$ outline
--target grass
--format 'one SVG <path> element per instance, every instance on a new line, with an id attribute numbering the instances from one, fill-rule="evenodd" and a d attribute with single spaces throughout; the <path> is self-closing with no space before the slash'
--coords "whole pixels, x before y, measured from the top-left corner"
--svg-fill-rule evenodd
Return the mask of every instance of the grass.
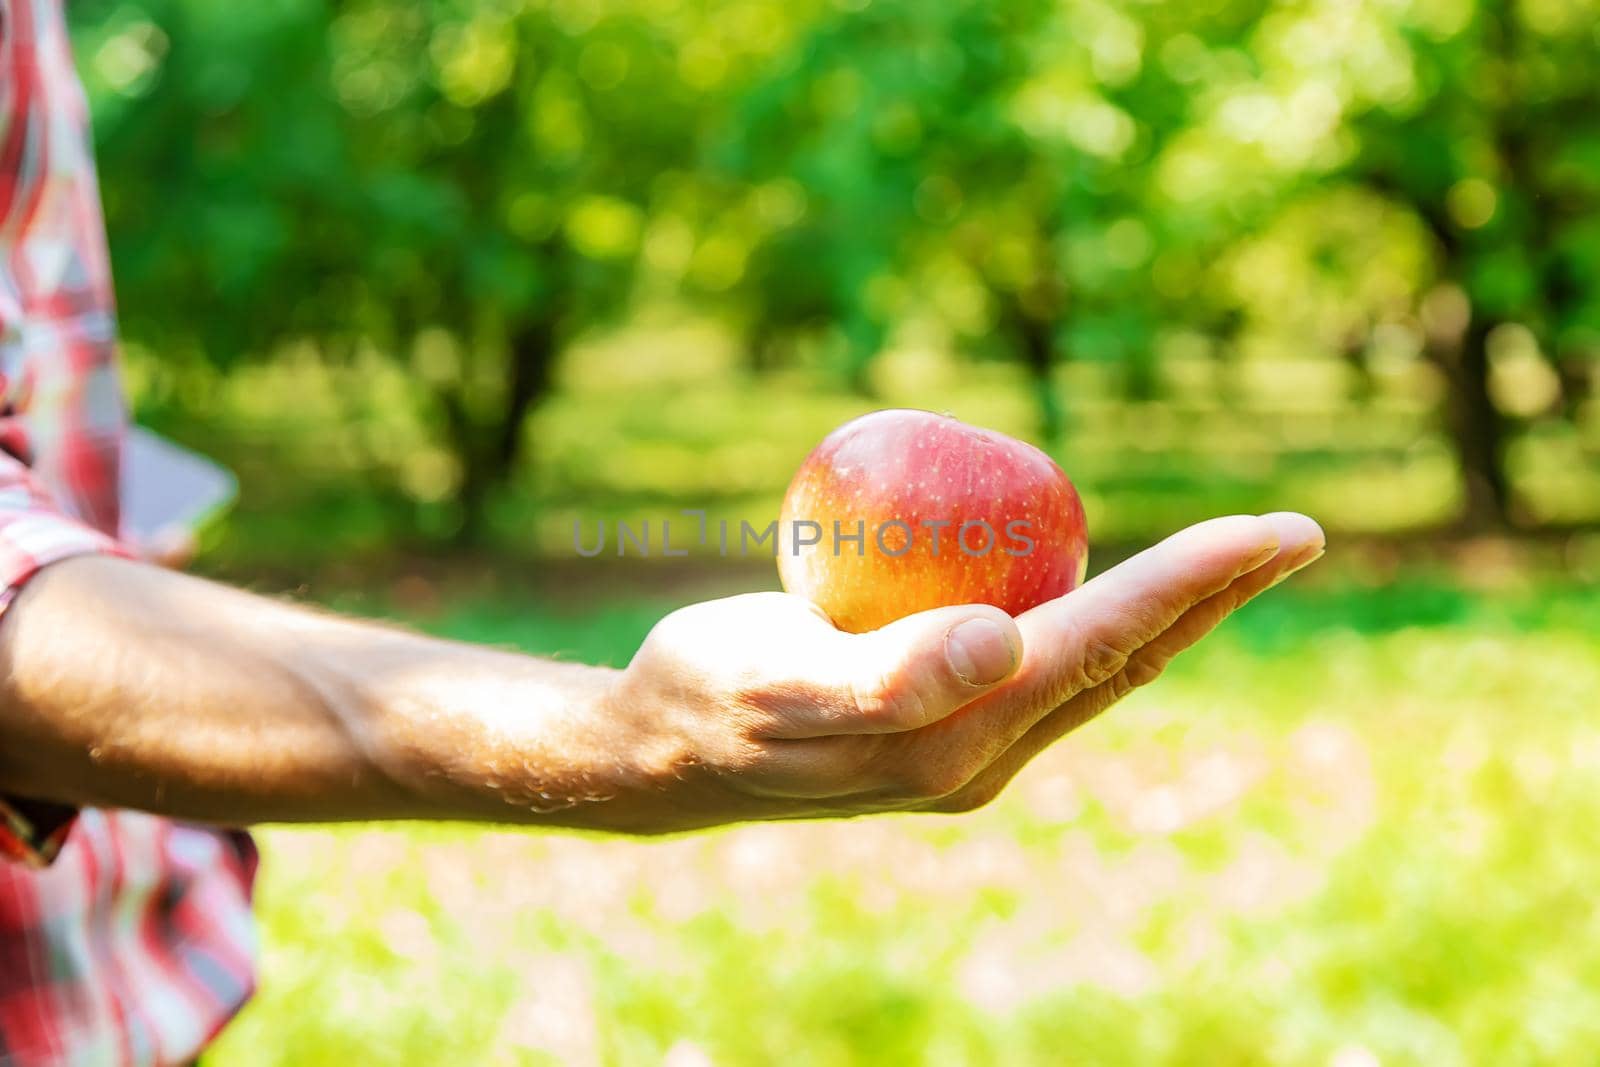
<path id="1" fill-rule="evenodd" d="M 1600 685 L 1600 596 L 1553 581 L 1483 595 L 1442 579 L 1371 588 L 1346 575 L 1331 584 L 1282 594 L 1251 608 L 1157 684 L 1039 760 L 996 805 L 973 815 L 740 828 L 655 842 L 453 828 L 272 830 L 263 835 L 263 989 L 207 1060 L 225 1067 L 277 1064 L 951 1064 L 1414 1064 L 1590 1063 L 1600 1040 L 1600 911 L 1593 904 L 1600 812 L 1600 726 L 1592 715 Z M 667 602 L 593 604 L 582 617 L 480 599 L 443 607 L 427 624 L 440 632 L 621 663 Z"/>

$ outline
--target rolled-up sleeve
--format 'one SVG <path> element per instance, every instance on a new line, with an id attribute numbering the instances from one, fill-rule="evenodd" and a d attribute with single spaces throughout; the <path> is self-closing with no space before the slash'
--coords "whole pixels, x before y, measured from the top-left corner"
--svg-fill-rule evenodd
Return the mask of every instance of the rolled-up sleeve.
<path id="1" fill-rule="evenodd" d="M 116 358 L 114 301 L 89 134 L 87 102 L 73 70 L 72 52 L 58 4 L 3 4 L 7 18 L 0 25 L 0 237 L 0 628 L 5 626 L 19 591 L 43 566 L 86 553 L 127 555 L 115 539 L 120 531 L 120 462 L 127 417 Z M 30 799 L 0 796 L 0 862 L 49 863 L 72 824 L 72 810 Z"/>
<path id="2" fill-rule="evenodd" d="M 25 582 L 42 567 L 66 558 L 87 553 L 126 554 L 118 543 L 106 534 L 62 514 L 49 496 L 40 488 L 28 469 L 9 456 L 0 453 L 0 618 Z"/>
<path id="3" fill-rule="evenodd" d="M 109 536 L 62 513 L 53 499 L 39 484 L 33 473 L 13 456 L 0 451 L 0 625 L 4 625 L 4 615 L 22 586 L 41 568 L 64 559 L 90 553 L 128 555 L 120 544 Z M 43 867 L 53 860 L 71 828 L 76 811 L 68 806 L 0 794 L 0 859 Z"/>

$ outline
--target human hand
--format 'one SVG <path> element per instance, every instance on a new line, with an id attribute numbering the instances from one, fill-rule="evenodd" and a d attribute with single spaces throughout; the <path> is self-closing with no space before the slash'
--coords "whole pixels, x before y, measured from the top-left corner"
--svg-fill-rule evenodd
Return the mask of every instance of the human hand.
<path id="1" fill-rule="evenodd" d="M 1316 523 L 1300 514 L 1218 518 L 1189 528 L 1059 598 L 1012 619 L 997 608 L 970 605 L 923 612 L 864 635 L 840 632 L 806 599 L 779 593 L 752 594 L 694 605 L 662 619 L 604 700 L 608 733 L 627 752 L 641 788 L 622 800 L 633 829 L 678 830 L 740 820 L 840 816 L 890 810 L 965 811 L 987 803 L 1037 753 L 1159 675 L 1169 662 L 1240 606 L 1322 555 L 1325 537 Z"/>

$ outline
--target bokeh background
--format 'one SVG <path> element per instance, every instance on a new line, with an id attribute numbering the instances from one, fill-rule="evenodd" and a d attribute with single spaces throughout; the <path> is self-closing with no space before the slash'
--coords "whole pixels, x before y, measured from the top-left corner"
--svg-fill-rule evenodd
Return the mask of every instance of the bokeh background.
<path id="1" fill-rule="evenodd" d="M 806 450 L 844 418 L 881 406 L 924 406 L 1033 439 L 1057 457 L 1084 493 L 1099 568 L 1181 525 L 1219 512 L 1304 509 L 1324 520 L 1333 548 L 1317 572 L 1250 608 L 1149 690 L 1045 756 L 994 806 L 971 816 L 749 828 L 650 843 L 447 827 L 272 830 L 264 834 L 264 987 L 207 1064 L 1327 1064 L 1590 1063 L 1599 1044 L 1600 591 L 1600 6 L 1592 0 L 723 0 L 81 0 L 69 6 L 96 125 L 132 396 L 140 420 L 238 469 L 242 502 L 207 535 L 202 572 L 455 636 L 619 666 L 672 606 L 777 582 L 763 561 L 576 558 L 573 521 L 669 519 L 686 506 L 765 525 Z"/>

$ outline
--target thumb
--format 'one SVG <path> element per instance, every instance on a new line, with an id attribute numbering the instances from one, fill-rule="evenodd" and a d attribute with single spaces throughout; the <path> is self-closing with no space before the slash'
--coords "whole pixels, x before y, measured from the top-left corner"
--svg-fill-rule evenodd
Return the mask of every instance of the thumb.
<path id="1" fill-rule="evenodd" d="M 832 707 L 820 708 L 821 720 L 802 730 L 801 736 L 900 732 L 918 729 L 952 714 L 1015 673 L 1022 659 L 1022 639 L 1016 622 L 1001 609 L 983 605 L 969 605 L 925 611 L 863 634 L 838 634 L 838 674 Z"/>

